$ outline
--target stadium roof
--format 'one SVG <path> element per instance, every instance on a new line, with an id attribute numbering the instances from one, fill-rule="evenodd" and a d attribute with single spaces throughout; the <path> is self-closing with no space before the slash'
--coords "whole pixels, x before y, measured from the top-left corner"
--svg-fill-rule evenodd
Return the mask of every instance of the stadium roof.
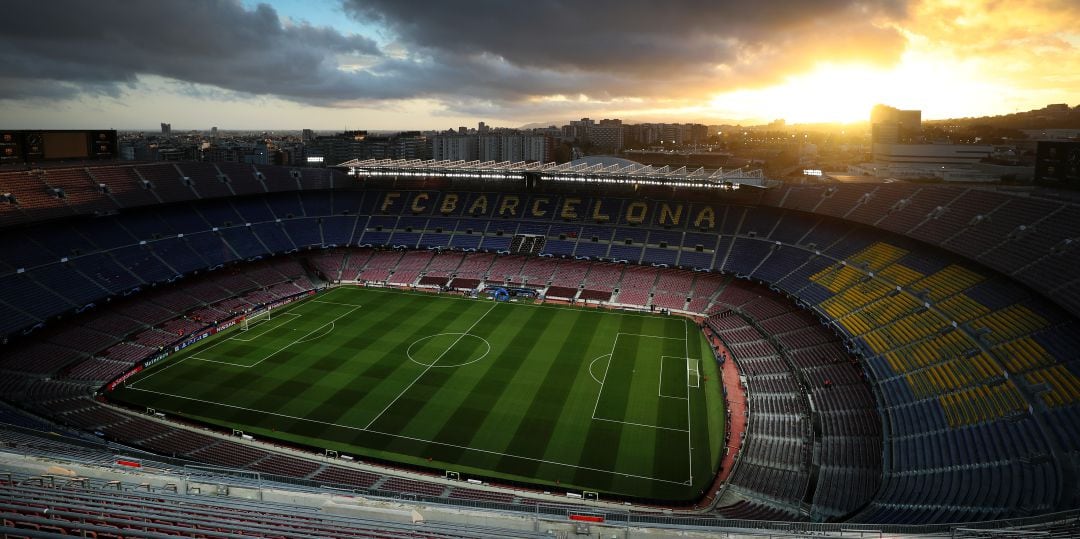
<path id="1" fill-rule="evenodd" d="M 724 189 L 738 189 L 741 185 L 762 188 L 773 186 L 775 182 L 767 180 L 760 169 L 710 169 L 700 168 L 693 170 L 683 167 L 674 169 L 669 166 L 657 167 L 632 162 L 607 164 L 574 162 L 561 164 L 528 162 L 466 161 L 403 159 L 355 159 L 337 165 L 349 169 L 349 174 L 357 176 L 424 177 L 470 178 L 496 181 L 512 179 L 525 179 L 527 175 L 539 175 L 541 180 L 570 182 L 655 185 L 682 187 Z"/>

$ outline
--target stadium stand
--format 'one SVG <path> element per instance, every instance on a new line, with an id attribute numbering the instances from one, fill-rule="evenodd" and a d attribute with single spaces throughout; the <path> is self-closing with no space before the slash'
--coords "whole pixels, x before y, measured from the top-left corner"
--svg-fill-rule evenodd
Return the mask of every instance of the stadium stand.
<path id="1" fill-rule="evenodd" d="M 174 340 L 210 325 L 214 313 L 235 313 L 319 286 L 312 279 L 412 284 L 430 275 L 470 289 L 489 283 L 528 283 L 560 297 L 608 301 L 637 308 L 659 307 L 703 316 L 747 381 L 748 432 L 719 513 L 730 516 L 886 523 L 960 522 L 1024 516 L 1074 508 L 1080 389 L 1075 351 L 1080 341 L 1080 280 L 1074 276 L 1078 209 L 1072 202 L 998 190 L 909 184 L 794 185 L 712 201 L 716 222 L 704 232 L 686 222 L 629 227 L 620 213 L 619 226 L 563 222 L 521 214 L 515 223 L 489 213 L 454 219 L 412 216 L 402 203 L 379 212 L 383 191 L 343 191 L 351 184 L 337 171 L 184 163 L 0 172 L 0 191 L 13 197 L 0 205 L 0 240 L 11 247 L 0 254 L 0 330 L 11 341 L 3 347 L 0 369 L 13 377 L 2 385 L 3 396 L 75 427 L 131 436 L 126 415 L 98 409 L 88 395 L 89 382 L 104 383 Z M 233 466 L 288 467 L 251 452 L 223 453 L 195 434 L 167 432 L 135 440 L 147 448 Z M 507 250 L 514 232 L 545 236 L 544 259 L 463 251 L 469 249 Z M 360 213 L 339 221 L 338 205 Z M 422 246 L 420 252 L 386 249 L 394 245 Z M 608 198 L 605 207 L 621 207 L 622 200 Z M 461 249 L 437 255 L 426 248 Z"/>

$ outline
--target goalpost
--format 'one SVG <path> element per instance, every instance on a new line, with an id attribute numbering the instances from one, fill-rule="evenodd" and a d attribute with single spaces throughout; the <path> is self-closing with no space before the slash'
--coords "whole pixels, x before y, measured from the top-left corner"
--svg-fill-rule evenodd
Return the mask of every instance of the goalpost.
<path id="1" fill-rule="evenodd" d="M 241 321 L 241 331 L 247 331 L 250 327 L 252 325 L 270 320 L 270 309 L 265 309 L 259 312 L 250 314 L 244 317 Z"/>
<path id="2" fill-rule="evenodd" d="M 699 359 L 687 358 L 687 383 L 688 387 L 696 388 L 700 387 L 700 376 Z"/>

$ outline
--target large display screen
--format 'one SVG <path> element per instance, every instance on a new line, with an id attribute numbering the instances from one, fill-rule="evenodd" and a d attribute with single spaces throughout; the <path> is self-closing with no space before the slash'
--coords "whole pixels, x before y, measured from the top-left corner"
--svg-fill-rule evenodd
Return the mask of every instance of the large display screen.
<path id="1" fill-rule="evenodd" d="M 44 153 L 44 159 L 71 159 L 84 158 L 88 157 L 88 133 L 84 132 L 44 132 L 42 134 Z"/>

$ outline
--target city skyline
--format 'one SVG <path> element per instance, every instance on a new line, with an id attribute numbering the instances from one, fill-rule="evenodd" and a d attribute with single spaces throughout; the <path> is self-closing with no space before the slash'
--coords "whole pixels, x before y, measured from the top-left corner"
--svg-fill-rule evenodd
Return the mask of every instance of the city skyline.
<path id="1" fill-rule="evenodd" d="M 1066 1 L 1001 2 L 838 0 L 815 2 L 698 3 L 596 2 L 580 5 L 555 1 L 523 6 L 507 3 L 406 5 L 380 0 L 238 2 L 220 0 L 186 4 L 147 2 L 93 4 L 13 2 L 8 11 L 20 22 L 0 37 L 5 74 L 0 75 L 0 108 L 8 128 L 87 128 L 148 129 L 162 121 L 180 131 L 218 126 L 224 129 L 442 129 L 484 121 L 496 128 L 609 116 L 631 122 L 765 123 L 780 118 L 790 123 L 865 122 L 874 103 L 922 110 L 925 119 L 1005 114 L 1059 102 L 1075 103 L 1080 89 L 1080 4 Z"/>

